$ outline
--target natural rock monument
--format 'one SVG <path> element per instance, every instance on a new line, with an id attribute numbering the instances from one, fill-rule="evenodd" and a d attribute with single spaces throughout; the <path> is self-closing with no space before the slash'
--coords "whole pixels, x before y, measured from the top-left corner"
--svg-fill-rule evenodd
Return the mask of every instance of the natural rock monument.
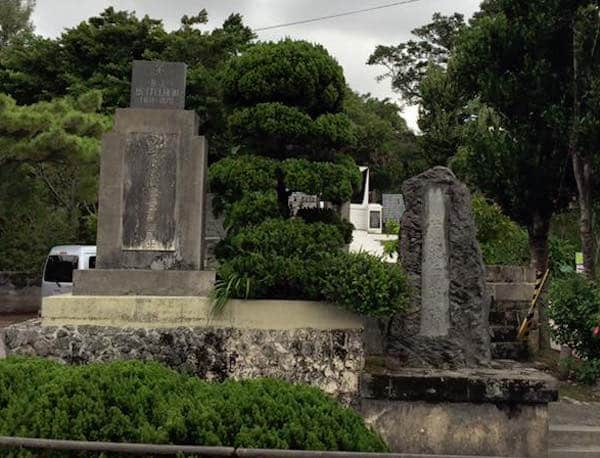
<path id="1" fill-rule="evenodd" d="M 361 380 L 361 411 L 366 420 L 380 432 L 394 452 L 451 456 L 486 456 L 547 457 L 548 403 L 557 400 L 556 383 L 551 377 L 532 369 L 512 369 L 509 364 L 502 368 L 491 368 L 488 318 L 490 301 L 485 284 L 485 268 L 476 236 L 469 191 L 446 167 L 435 167 L 405 182 L 403 188 L 406 210 L 401 220 L 400 258 L 412 285 L 412 301 L 407 311 L 393 317 L 388 325 L 385 365 L 372 364 Z"/>
<path id="2" fill-rule="evenodd" d="M 399 314 L 391 319 L 386 350 L 410 367 L 472 367 L 486 364 L 490 358 L 489 330 L 488 321 L 490 299 L 485 285 L 485 267 L 476 237 L 476 230 L 472 214 L 470 193 L 465 185 L 459 181 L 451 171 L 444 167 L 435 167 L 405 182 L 403 188 L 406 210 L 401 220 L 400 259 L 409 276 L 413 291 L 413 296 L 408 313 Z"/>
<path id="3" fill-rule="evenodd" d="M 104 136 L 102 145 L 97 242 L 97 270 L 76 271 L 74 279 L 74 295 L 154 295 L 183 296 L 206 295 L 214 280 L 214 272 L 203 271 L 204 218 L 207 159 L 207 146 L 204 137 L 198 135 L 198 116 L 194 111 L 184 110 L 186 71 L 186 65 L 181 63 L 154 61 L 134 61 L 132 75 L 131 108 L 116 110 L 113 131 Z"/>

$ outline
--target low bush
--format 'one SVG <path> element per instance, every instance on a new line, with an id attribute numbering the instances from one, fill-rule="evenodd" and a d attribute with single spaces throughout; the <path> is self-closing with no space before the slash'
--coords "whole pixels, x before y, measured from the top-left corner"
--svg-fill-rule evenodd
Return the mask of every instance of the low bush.
<path id="1" fill-rule="evenodd" d="M 555 337 L 558 342 L 575 350 L 579 356 L 589 359 L 600 358 L 600 337 L 595 335 L 594 328 L 600 323 L 600 297 L 594 284 L 578 273 L 570 273 L 553 279 L 550 284 L 548 296 L 549 300 L 548 316 L 554 321 L 555 326 L 553 332 Z"/>
<path id="2" fill-rule="evenodd" d="M 219 282 L 215 295 L 216 308 L 220 311 L 228 298 L 281 299 L 297 299 L 326 301 L 357 313 L 374 316 L 388 316 L 403 309 L 409 297 L 409 289 L 406 274 L 398 264 L 384 263 L 380 258 L 364 253 L 352 253 L 339 252 L 315 254 L 306 258 L 299 256 L 289 257 L 271 253 L 248 253 L 242 256 L 237 256 L 221 264 L 218 271 Z"/>
<path id="3" fill-rule="evenodd" d="M 230 244 L 236 256 L 251 253 L 260 253 L 288 257 L 298 257 L 302 259 L 312 259 L 324 253 L 333 252 L 340 249 L 344 244 L 343 233 L 334 225 L 320 223 L 306 224 L 302 219 L 296 218 L 290 219 L 270 219 L 256 226 L 247 228 L 243 231 L 230 237 Z"/>
<path id="4" fill-rule="evenodd" d="M 13 358 L 0 362 L 0 435 L 97 441 L 192 444 L 235 447 L 382 452 L 388 449 L 380 437 L 366 426 L 358 414 L 342 406 L 315 388 L 267 379 L 210 383 L 172 371 L 156 363 L 120 362 L 82 366 L 66 366 L 37 359 Z M 0 456 L 35 456 L 24 451 L 3 450 Z M 71 456 L 65 452 L 51 452 L 43 456 Z"/>
<path id="5" fill-rule="evenodd" d="M 407 276 L 401 267 L 397 264 L 384 263 L 380 258 L 362 252 L 360 253 L 344 253 L 343 255 L 331 257 L 325 265 L 325 271 L 321 281 L 321 294 L 326 301 L 336 304 L 347 309 L 361 314 L 375 316 L 388 316 L 403 309 L 407 302 L 409 288 Z"/>
<path id="6" fill-rule="evenodd" d="M 245 227 L 258 224 L 268 219 L 277 217 L 281 214 L 278 206 L 277 195 L 275 191 L 267 191 L 249 192 L 243 195 L 241 199 L 229 205 L 224 222 L 225 227 L 229 233 L 236 233 L 241 229 Z"/>
<path id="7" fill-rule="evenodd" d="M 575 370 L 575 377 L 578 382 L 587 384 L 591 385 L 597 382 L 600 378 L 600 359 L 590 359 L 582 362 Z"/>

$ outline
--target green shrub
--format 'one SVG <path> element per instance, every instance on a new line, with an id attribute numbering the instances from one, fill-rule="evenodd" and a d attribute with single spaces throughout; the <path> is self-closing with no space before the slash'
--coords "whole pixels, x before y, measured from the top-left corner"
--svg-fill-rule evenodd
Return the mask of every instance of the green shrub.
<path id="1" fill-rule="evenodd" d="M 223 211 L 227 205 L 239 200 L 245 193 L 275 190 L 277 185 L 277 163 L 267 158 L 251 155 L 242 154 L 238 155 L 231 155 L 211 165 L 209 172 L 210 190 L 215 193 L 214 207 L 217 212 Z"/>
<path id="2" fill-rule="evenodd" d="M 295 107 L 275 102 L 273 103 L 261 103 L 254 106 L 235 109 L 229 119 L 229 126 L 234 136 L 240 141 L 254 143 L 260 146 L 266 139 L 270 142 L 278 145 L 282 143 L 297 144 L 306 143 L 313 132 L 313 121 L 310 116 Z M 276 153 L 285 155 L 285 150 L 278 149 Z"/>
<path id="3" fill-rule="evenodd" d="M 358 414 L 342 406 L 315 388 L 267 379 L 238 382 L 210 383 L 172 371 L 158 364 L 135 361 L 81 366 L 66 366 L 37 359 L 13 358 L 0 362 L 0 435 L 76 440 L 217 445 L 239 447 L 384 452 L 387 448 L 379 436 L 366 427 Z M 65 452 L 52 452 L 43 456 L 70 456 Z M 2 455 L 13 456 L 18 452 L 5 450 Z M 21 452 L 18 456 L 34 456 Z"/>
<path id="4" fill-rule="evenodd" d="M 575 272 L 575 254 L 577 250 L 576 246 L 568 240 L 562 239 L 552 236 L 548 240 L 549 258 L 549 267 L 553 275 L 558 276 Z"/>
<path id="5" fill-rule="evenodd" d="M 403 309 L 407 302 L 409 295 L 409 288 L 407 276 L 398 264 L 389 264 L 384 262 L 379 258 L 363 252 L 361 253 L 344 253 L 339 256 L 334 256 L 329 259 L 324 268 L 325 272 L 322 276 L 321 292 L 325 300 L 357 313 L 374 316 L 389 316 Z"/>
<path id="6" fill-rule="evenodd" d="M 575 376 L 577 381 L 584 384 L 592 385 L 596 383 L 600 378 L 600 359 L 596 358 L 598 359 L 594 359 L 583 361 L 575 370 Z"/>
<path id="7" fill-rule="evenodd" d="M 224 226 L 229 232 L 234 233 L 238 232 L 242 228 L 248 226 L 256 225 L 268 219 L 277 217 L 281 214 L 278 206 L 277 195 L 274 190 L 267 191 L 249 192 L 244 194 L 241 199 L 235 202 L 229 206 L 224 222 Z"/>
<path id="8" fill-rule="evenodd" d="M 350 159 L 341 163 L 321 162 L 312 162 L 305 159 L 290 159 L 283 161 L 281 165 L 286 186 L 290 190 L 318 195 L 323 200 L 338 203 L 349 201 L 360 180 L 360 172 L 354 161 Z"/>
<path id="9" fill-rule="evenodd" d="M 593 328 L 598 325 L 600 314 L 600 298 L 594 284 L 587 280 L 582 274 L 571 273 L 558 278 L 552 278 L 549 289 L 549 301 L 548 316 L 556 323 L 553 332 L 557 341 L 572 348 L 581 356 L 585 358 L 600 358 L 600 338 L 593 335 Z"/>
<path id="10" fill-rule="evenodd" d="M 336 226 L 341 232 L 343 236 L 345 244 L 350 244 L 352 240 L 352 234 L 354 229 L 354 225 L 348 221 L 341 218 L 336 210 L 329 208 L 324 209 L 318 208 L 300 208 L 295 216 L 302 218 L 307 223 L 312 223 L 321 222 L 325 224 L 331 224 Z"/>
<path id="11" fill-rule="evenodd" d="M 326 301 L 356 313 L 373 316 L 389 316 L 403 309 L 409 297 L 409 288 L 406 275 L 398 264 L 387 264 L 377 257 L 364 253 L 314 253 L 310 256 L 283 256 L 272 252 L 268 253 L 255 252 L 236 256 L 221 264 L 218 271 L 221 291 L 217 292 L 216 308 L 220 311 L 228 297 L 247 298 L 297 299 Z"/>
<path id="12" fill-rule="evenodd" d="M 344 245 L 343 235 L 336 226 L 321 223 L 307 224 L 299 218 L 291 219 L 270 219 L 257 226 L 247 228 L 242 232 L 231 237 L 230 242 L 237 256 L 252 253 L 260 253 L 288 257 L 298 257 L 302 259 L 312 259 L 321 254 L 338 250 Z"/>
<path id="13" fill-rule="evenodd" d="M 237 106 L 247 106 L 265 102 L 278 101 L 287 105 L 299 107 L 313 117 L 323 113 L 341 111 L 346 87 L 342 68 L 328 53 L 322 46 L 309 43 L 305 41 L 296 41 L 287 39 L 276 43 L 271 42 L 261 43 L 251 47 L 242 55 L 232 60 L 224 73 L 223 84 L 226 101 Z"/>
<path id="14" fill-rule="evenodd" d="M 485 263 L 489 265 L 527 265 L 529 261 L 528 235 L 526 230 L 522 228 L 504 214 L 498 205 L 479 194 L 474 194 L 472 200 L 473 212 L 477 230 L 477 236 L 482 252 Z"/>

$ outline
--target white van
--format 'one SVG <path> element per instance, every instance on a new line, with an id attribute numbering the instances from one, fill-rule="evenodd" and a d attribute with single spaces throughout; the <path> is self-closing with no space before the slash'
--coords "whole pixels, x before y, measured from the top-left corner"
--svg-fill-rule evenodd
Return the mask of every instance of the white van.
<path id="1" fill-rule="evenodd" d="M 91 269 L 95 268 L 96 260 L 96 246 L 76 245 L 66 245 L 62 246 L 56 246 L 51 249 L 44 266 L 42 282 L 42 297 L 44 297 L 72 292 L 73 282 L 73 270 L 78 269 Z"/>

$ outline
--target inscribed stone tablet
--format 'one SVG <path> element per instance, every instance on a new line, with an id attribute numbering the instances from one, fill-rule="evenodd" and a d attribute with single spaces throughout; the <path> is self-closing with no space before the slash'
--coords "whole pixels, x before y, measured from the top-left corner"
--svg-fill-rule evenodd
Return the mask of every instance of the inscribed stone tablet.
<path id="1" fill-rule="evenodd" d="M 125 160 L 126 167 L 124 188 L 123 239 L 123 249 L 128 250 L 155 251 L 175 251 L 175 219 L 177 152 L 179 145 L 179 136 L 175 134 L 161 134 L 133 132 L 128 135 L 126 143 Z"/>
<path id="2" fill-rule="evenodd" d="M 131 93 L 130 104 L 131 108 L 152 108 L 175 109 L 184 109 L 185 101 L 186 69 L 186 64 L 177 62 L 149 61 L 133 61 Z"/>

